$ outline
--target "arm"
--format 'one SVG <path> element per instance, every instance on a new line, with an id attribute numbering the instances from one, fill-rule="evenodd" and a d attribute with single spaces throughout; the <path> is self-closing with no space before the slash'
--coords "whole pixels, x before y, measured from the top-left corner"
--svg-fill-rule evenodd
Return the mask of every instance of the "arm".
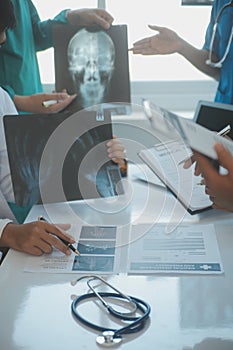
<path id="1" fill-rule="evenodd" d="M 29 0 L 28 3 L 31 20 L 36 51 L 41 51 L 53 46 L 52 29 L 54 25 L 65 24 L 69 23 L 67 21 L 66 14 L 67 10 L 64 10 L 60 12 L 57 16 L 52 19 L 44 20 L 46 21 L 41 21 L 41 20 L 38 14 L 37 10 L 32 2 L 32 1 Z"/>
<path id="2" fill-rule="evenodd" d="M 229 172 L 225 175 L 221 175 L 213 166 L 209 160 L 205 157 L 196 152 L 194 152 L 195 159 L 197 162 L 199 170 L 204 178 L 204 182 L 206 186 L 206 192 L 210 197 L 210 198 L 213 203 L 213 208 L 220 209 L 233 212 L 233 156 L 220 144 L 216 144 L 215 148 L 218 158 L 219 163 Z"/>
<path id="3" fill-rule="evenodd" d="M 154 26 L 148 26 L 153 30 L 157 31 L 158 34 L 141 40 L 133 44 L 133 48 L 132 50 L 134 54 L 151 55 L 165 55 L 170 54 L 177 53 L 181 55 L 187 60 L 195 67 L 204 73 L 218 80 L 220 73 L 220 69 L 210 67 L 205 63 L 208 57 L 208 50 L 204 49 L 198 49 L 193 46 L 180 37 L 172 30 L 164 27 Z M 217 60 L 217 57 L 213 55 L 213 58 Z"/>
<path id="4" fill-rule="evenodd" d="M 33 113 L 56 113 L 63 110 L 66 107 L 71 103 L 76 96 L 76 95 L 69 96 L 67 93 L 38 93 L 40 94 L 35 94 L 30 96 L 26 96 L 14 95 L 14 101 L 15 105 L 19 111 L 21 111 Z M 47 107 L 43 105 L 43 102 L 47 101 L 51 101 L 50 100 L 54 101 L 55 103 Z"/>
<path id="5" fill-rule="evenodd" d="M 51 253 L 53 246 L 59 250 L 65 254 L 70 256 L 71 250 L 56 237 L 60 237 L 66 240 L 71 244 L 75 242 L 73 238 L 61 229 L 54 225 L 49 224 L 45 222 L 34 222 L 26 224 L 18 225 L 10 223 L 7 223 L 3 229 L 2 234 L 0 240 L 0 247 L 7 247 L 37 256 L 41 255 L 44 253 L 48 254 Z M 68 229 L 70 225 L 63 225 L 63 229 Z"/>

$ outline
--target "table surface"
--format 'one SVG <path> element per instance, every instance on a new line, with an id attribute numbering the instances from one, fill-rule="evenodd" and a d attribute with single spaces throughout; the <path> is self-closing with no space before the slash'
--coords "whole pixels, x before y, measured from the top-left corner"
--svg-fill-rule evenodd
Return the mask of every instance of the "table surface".
<path id="1" fill-rule="evenodd" d="M 115 276 L 106 276 L 107 280 L 126 293 L 144 299 L 151 305 L 152 309 L 150 320 L 144 330 L 134 335 L 126 336 L 119 348 L 126 349 L 136 349 L 183 350 L 187 349 L 204 350 L 233 350 L 233 271 L 232 267 L 233 261 L 232 249 L 233 245 L 232 220 L 232 214 L 213 210 L 197 215 L 190 216 L 167 190 L 152 185 L 148 186 L 138 181 L 126 180 L 127 191 L 129 195 L 124 203 L 124 210 L 119 210 L 119 203 L 113 201 L 102 204 L 97 208 L 94 202 L 74 202 L 70 205 L 65 207 L 61 204 L 49 205 L 45 207 L 35 205 L 28 218 L 28 222 L 46 211 L 54 222 L 65 222 L 75 215 L 77 221 L 93 224 L 118 224 L 164 222 L 174 221 L 194 223 L 215 223 L 218 241 L 225 274 L 204 276 L 198 275 L 158 275 L 129 276 L 122 274 Z M 0 268 L 0 288 L 1 292 L 0 305 L 1 320 L 0 335 L 0 350 L 44 350 L 59 349 L 64 350 L 76 348 L 81 349 L 99 349 L 95 341 L 97 333 L 81 325 L 72 317 L 70 308 L 73 297 L 88 292 L 86 282 L 82 281 L 74 287 L 70 282 L 79 275 L 63 274 L 29 273 L 23 272 L 25 264 L 26 254 L 10 251 Z M 93 303 L 89 303 L 82 311 L 88 316 L 92 315 L 93 319 L 97 322 L 108 324 L 104 314 Z"/>

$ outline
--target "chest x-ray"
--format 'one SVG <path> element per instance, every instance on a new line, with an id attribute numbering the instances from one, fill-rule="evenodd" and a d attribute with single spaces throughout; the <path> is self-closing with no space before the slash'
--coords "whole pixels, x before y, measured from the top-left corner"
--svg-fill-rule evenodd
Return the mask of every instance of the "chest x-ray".
<path id="1" fill-rule="evenodd" d="M 124 26 L 112 26 L 109 30 L 105 31 L 98 28 L 78 28 L 59 26 L 54 28 L 55 67 L 56 89 L 58 92 L 65 88 L 70 94 L 77 93 L 76 105 L 81 109 L 94 106 L 103 103 L 113 103 L 117 102 L 126 103 L 130 102 L 130 91 L 129 76 L 128 55 L 127 28 Z"/>

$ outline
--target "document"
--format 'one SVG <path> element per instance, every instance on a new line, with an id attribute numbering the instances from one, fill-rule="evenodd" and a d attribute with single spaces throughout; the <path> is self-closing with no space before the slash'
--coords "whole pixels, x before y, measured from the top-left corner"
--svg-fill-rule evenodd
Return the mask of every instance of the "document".
<path id="1" fill-rule="evenodd" d="M 215 228 L 213 224 L 203 225 L 179 225 L 171 234 L 166 234 L 166 224 L 159 224 L 151 225 L 134 225 L 131 232 L 131 243 L 129 249 L 127 273 L 138 274 L 163 273 L 213 274 L 219 274 L 223 273 L 223 269 L 217 242 Z"/>
<path id="2" fill-rule="evenodd" d="M 166 234 L 166 224 L 148 224 L 144 225 L 133 225 L 131 230 L 128 233 L 127 240 L 124 236 L 124 243 L 128 242 L 128 244 L 122 244 L 121 240 L 123 231 L 118 227 L 114 226 L 81 226 L 77 248 L 82 256 L 72 255 L 68 257 L 55 249 L 50 255 L 45 255 L 38 257 L 28 256 L 24 270 L 26 272 L 63 273 L 71 273 L 82 274 L 86 273 L 97 274 L 117 274 L 121 272 L 133 274 L 182 273 L 190 274 L 194 273 L 201 274 L 218 274 L 223 273 L 222 265 L 215 233 L 214 225 L 179 225 L 172 233 Z"/>
<path id="3" fill-rule="evenodd" d="M 146 164 L 142 163 L 142 164 L 132 165 L 131 169 L 132 168 L 134 167 L 135 171 L 134 171 L 132 176 L 133 180 L 140 181 L 140 182 L 153 185 L 162 189 L 166 189 L 166 187 L 164 184 L 158 177 Z"/>
<path id="4" fill-rule="evenodd" d="M 214 149 L 214 145 L 217 143 L 222 143 L 227 150 L 233 155 L 233 142 L 219 135 L 214 132 L 207 129 L 191 120 L 181 117 L 146 100 L 143 103 L 145 113 L 150 121 L 152 127 L 156 135 L 163 136 L 169 139 L 174 138 L 174 136 L 181 141 L 183 141 L 186 145 L 212 159 L 217 159 L 217 155 Z"/>
<path id="5" fill-rule="evenodd" d="M 182 162 L 191 152 L 190 148 L 187 147 L 182 140 L 172 140 L 166 142 L 160 143 L 149 149 L 142 150 L 139 154 L 139 156 L 171 191 L 189 212 L 189 213 L 194 214 L 211 207 L 212 203 L 209 198 L 209 197 L 205 192 L 205 186 L 203 186 L 201 180 L 202 180 L 201 176 L 194 176 L 194 165 L 186 170 Z"/>
<path id="6" fill-rule="evenodd" d="M 118 256 L 120 252 L 118 248 L 117 248 L 119 244 L 117 240 L 118 236 L 116 226 L 83 226 L 76 229 L 72 228 L 72 232 L 76 232 L 76 238 L 78 243 L 72 245 L 77 248 L 81 255 L 79 257 L 73 253 L 69 256 L 65 256 L 61 251 L 54 249 L 52 253 L 48 255 L 43 255 L 39 257 L 28 256 L 24 271 L 29 272 L 67 273 L 77 273 L 110 274 L 117 273 L 119 269 L 118 266 L 119 258 Z"/>

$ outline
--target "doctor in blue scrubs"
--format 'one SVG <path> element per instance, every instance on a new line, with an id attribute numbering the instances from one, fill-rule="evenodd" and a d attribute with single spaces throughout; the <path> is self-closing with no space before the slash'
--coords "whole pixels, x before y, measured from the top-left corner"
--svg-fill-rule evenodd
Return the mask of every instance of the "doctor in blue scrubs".
<path id="1" fill-rule="evenodd" d="M 233 1 L 227 0 L 215 0 L 213 4 L 210 21 L 206 33 L 205 42 L 202 48 L 198 49 L 191 45 L 173 31 L 167 28 L 154 25 L 149 27 L 158 33 L 153 36 L 145 38 L 134 43 L 132 50 L 134 54 L 151 55 L 163 55 L 175 53 L 179 53 L 198 69 L 208 75 L 219 81 L 215 101 L 229 104 L 233 104 L 233 44 L 232 40 L 233 34 Z M 195 31 L 196 22 L 193 27 Z"/>

